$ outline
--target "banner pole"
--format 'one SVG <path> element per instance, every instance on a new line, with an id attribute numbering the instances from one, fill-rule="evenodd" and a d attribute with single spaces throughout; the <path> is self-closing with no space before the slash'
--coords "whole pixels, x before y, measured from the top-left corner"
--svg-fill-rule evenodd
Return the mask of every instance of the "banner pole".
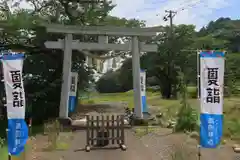
<path id="1" fill-rule="evenodd" d="M 201 93 L 200 89 L 201 91 L 200 80 L 200 66 L 201 68 L 200 63 L 200 50 L 197 50 L 197 92 L 198 96 L 197 94 L 198 97 L 197 97 L 199 104 L 200 107 L 200 91 Z M 201 152 L 200 137 L 200 125 L 199 127 L 199 138 L 198 153 L 198 160 L 201 160 Z"/>
<path id="2" fill-rule="evenodd" d="M 29 120 L 29 125 L 28 123 L 29 131 L 29 139 L 31 137 L 32 131 L 32 117 L 30 117 Z"/>
<path id="3" fill-rule="evenodd" d="M 8 152 L 8 160 L 11 160 L 11 155 L 9 151 Z M 6 135 L 8 141 L 8 129 L 6 129 Z"/>
<path id="4" fill-rule="evenodd" d="M 197 54 L 197 88 L 198 94 L 197 92 L 198 96 L 198 100 L 200 101 L 200 52 L 198 49 Z"/>

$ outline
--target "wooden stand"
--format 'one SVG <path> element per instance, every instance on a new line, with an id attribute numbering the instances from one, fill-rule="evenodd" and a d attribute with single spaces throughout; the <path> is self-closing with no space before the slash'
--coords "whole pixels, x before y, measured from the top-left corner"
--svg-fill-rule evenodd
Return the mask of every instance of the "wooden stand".
<path id="1" fill-rule="evenodd" d="M 127 148 L 124 143 L 125 143 L 124 126 L 124 117 L 122 114 L 121 116 L 117 115 L 115 119 L 115 117 L 113 114 L 110 119 L 109 115 L 103 116 L 105 115 L 101 115 L 101 119 L 100 120 L 100 116 L 91 116 L 91 118 L 88 114 L 86 117 L 87 118 L 87 122 L 86 127 L 87 125 L 86 134 L 86 145 L 85 149 L 88 153 L 90 151 L 92 146 L 99 147 L 104 147 L 110 145 L 110 141 L 111 142 L 113 142 L 111 144 L 117 144 L 123 151 L 127 149 Z"/>

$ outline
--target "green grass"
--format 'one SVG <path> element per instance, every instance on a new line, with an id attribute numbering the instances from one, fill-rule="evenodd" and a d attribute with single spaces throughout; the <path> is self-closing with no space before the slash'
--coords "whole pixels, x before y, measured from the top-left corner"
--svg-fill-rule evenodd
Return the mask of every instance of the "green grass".
<path id="1" fill-rule="evenodd" d="M 159 131 L 161 129 L 155 126 L 143 126 L 141 127 L 134 128 L 136 129 L 134 131 L 136 136 L 141 137 L 149 133 L 155 133 Z"/>
<path id="2" fill-rule="evenodd" d="M 239 117 L 240 113 L 240 98 L 234 97 L 230 98 L 224 98 L 224 136 L 236 141 L 240 141 L 240 121 Z M 146 93 L 147 99 L 147 104 L 150 106 L 155 108 L 166 115 L 169 119 L 176 119 L 176 115 L 181 105 L 179 100 L 170 100 L 162 99 L 160 94 L 156 93 L 148 92 Z M 89 101 L 96 104 L 100 103 L 115 102 L 124 102 L 128 104 L 128 106 L 132 108 L 134 106 L 133 99 L 133 91 L 128 91 L 130 92 L 120 93 L 104 94 L 100 94 L 94 93 L 94 96 L 90 95 L 90 98 L 87 100 L 83 100 L 79 101 L 83 104 L 85 104 Z M 198 111 L 200 111 L 200 107 L 199 102 L 198 100 L 193 98 L 189 98 L 188 101 L 190 105 Z M 190 87 L 188 88 L 189 92 L 194 92 L 194 87 Z"/>
<path id="3" fill-rule="evenodd" d="M 0 149 L 0 160 L 7 160 L 8 159 L 8 155 L 7 146 L 6 145 L 1 148 Z"/>
<path id="4" fill-rule="evenodd" d="M 127 92 L 122 93 L 118 93 L 104 94 L 100 94 L 94 93 L 90 95 L 89 99 L 83 99 L 79 101 L 82 104 L 90 104 L 94 103 L 96 104 L 100 103 L 117 102 L 122 102 L 128 104 L 129 107 L 132 108 L 134 107 L 133 91 L 132 90 Z M 148 92 L 147 91 L 146 96 L 150 99 L 155 97 L 159 97 L 160 95 L 158 93 Z"/>
<path id="5" fill-rule="evenodd" d="M 0 147 L 0 160 L 8 160 L 8 148 L 6 143 L 1 149 Z M 25 147 L 25 153 L 28 153 L 30 147 L 31 146 L 27 144 Z M 22 160 L 24 159 L 24 153 L 21 153 L 19 157 L 16 157 Z"/>
<path id="6" fill-rule="evenodd" d="M 57 145 L 56 150 L 68 150 L 70 146 L 69 145 L 68 143 L 64 142 L 58 142 Z"/>

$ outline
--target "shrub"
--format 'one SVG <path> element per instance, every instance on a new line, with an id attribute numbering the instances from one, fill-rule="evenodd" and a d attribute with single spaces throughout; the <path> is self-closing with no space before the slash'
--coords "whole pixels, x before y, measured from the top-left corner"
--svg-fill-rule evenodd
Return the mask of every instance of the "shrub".
<path id="1" fill-rule="evenodd" d="M 150 86 L 152 87 L 148 87 L 147 86 L 146 91 L 151 92 L 159 92 L 160 91 L 160 87 L 158 86 Z"/>
<path id="2" fill-rule="evenodd" d="M 198 125 L 197 126 L 198 116 L 196 110 L 195 110 L 188 104 L 183 104 L 181 107 L 179 112 L 177 116 L 178 118 L 177 117 L 177 122 L 175 127 L 175 131 L 177 132 L 182 131 L 193 131 L 197 129 Z"/>
<path id="3" fill-rule="evenodd" d="M 94 104 L 94 100 L 89 100 L 88 99 L 87 104 Z"/>
<path id="4" fill-rule="evenodd" d="M 188 87 L 187 92 L 188 92 L 188 96 L 191 98 L 197 98 L 198 92 L 198 91 L 197 87 Z"/>
<path id="5" fill-rule="evenodd" d="M 184 77 L 182 77 L 182 80 L 180 85 L 181 97 L 181 107 L 178 113 L 177 117 L 177 122 L 175 128 L 174 128 L 176 132 L 183 131 L 193 131 L 197 129 L 198 125 L 198 115 L 195 109 L 192 108 L 187 101 L 187 87 L 185 82 L 184 84 Z"/>
<path id="6" fill-rule="evenodd" d="M 2 148 L 4 146 L 5 140 L 4 138 L 0 138 L 0 148 Z"/>
<path id="7" fill-rule="evenodd" d="M 118 76 L 120 74 L 117 72 L 110 71 L 106 73 L 104 74 L 106 75 L 104 75 L 97 81 L 96 86 L 97 91 L 101 93 L 112 93 L 123 92 L 127 90 L 124 90 L 121 84 Z"/>

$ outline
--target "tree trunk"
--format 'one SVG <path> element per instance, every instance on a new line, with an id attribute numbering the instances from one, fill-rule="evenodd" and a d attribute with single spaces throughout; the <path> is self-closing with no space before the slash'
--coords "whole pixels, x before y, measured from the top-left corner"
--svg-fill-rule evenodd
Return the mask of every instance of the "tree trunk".
<path id="1" fill-rule="evenodd" d="M 161 89 L 162 88 L 161 90 L 162 98 L 166 99 L 170 99 L 172 95 L 172 88 L 171 81 L 170 80 L 166 81 L 163 85 L 162 83 Z"/>

